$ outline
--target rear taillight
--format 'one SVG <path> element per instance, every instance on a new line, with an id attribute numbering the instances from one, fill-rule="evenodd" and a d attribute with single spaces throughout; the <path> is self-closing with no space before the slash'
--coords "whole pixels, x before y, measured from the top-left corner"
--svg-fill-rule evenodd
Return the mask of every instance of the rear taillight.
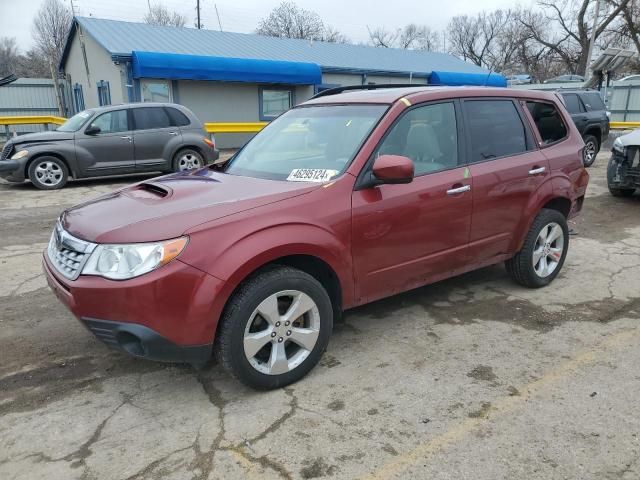
<path id="1" fill-rule="evenodd" d="M 215 142 L 212 140 L 205 137 L 206 138 L 203 138 L 204 143 L 206 144 L 213 149 L 215 149 Z"/>

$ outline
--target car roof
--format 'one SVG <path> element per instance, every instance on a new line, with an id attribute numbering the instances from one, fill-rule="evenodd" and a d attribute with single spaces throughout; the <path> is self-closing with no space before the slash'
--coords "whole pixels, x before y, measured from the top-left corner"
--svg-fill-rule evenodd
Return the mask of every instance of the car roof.
<path id="1" fill-rule="evenodd" d="M 104 112 L 114 110 L 120 110 L 124 108 L 132 108 L 155 107 L 173 107 L 182 110 L 186 109 L 182 105 L 173 103 L 165 102 L 137 102 L 135 103 L 128 103 L 108 105 L 90 108 L 86 110 L 97 112 Z"/>
<path id="2" fill-rule="evenodd" d="M 362 103 L 367 104 L 392 104 L 404 97 L 411 102 L 417 101 L 422 102 L 447 98 L 476 97 L 497 97 L 526 98 L 546 100 L 555 100 L 555 95 L 551 92 L 546 91 L 513 89 L 498 87 L 433 86 L 423 85 L 425 86 L 390 88 L 382 88 L 371 90 L 348 90 L 340 93 L 313 98 L 301 104 L 302 106 L 309 105 Z"/>

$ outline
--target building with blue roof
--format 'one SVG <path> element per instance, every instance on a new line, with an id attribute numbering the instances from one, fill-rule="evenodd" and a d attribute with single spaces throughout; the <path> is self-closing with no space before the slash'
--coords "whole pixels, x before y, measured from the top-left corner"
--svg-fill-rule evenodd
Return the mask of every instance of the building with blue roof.
<path id="1" fill-rule="evenodd" d="M 292 106 L 306 100 L 319 91 L 336 86 L 378 83 L 407 83 L 424 84 L 448 74 L 480 74 L 489 75 L 488 71 L 463 61 L 449 54 L 268 37 L 258 35 L 174 27 L 82 17 L 75 17 L 59 66 L 66 76 L 73 95 L 73 106 L 76 111 L 101 105 L 146 101 L 176 102 L 186 106 L 205 122 L 245 122 L 268 121 Z M 222 147 L 235 147 L 245 143 L 247 136 L 218 136 L 218 144 Z"/>

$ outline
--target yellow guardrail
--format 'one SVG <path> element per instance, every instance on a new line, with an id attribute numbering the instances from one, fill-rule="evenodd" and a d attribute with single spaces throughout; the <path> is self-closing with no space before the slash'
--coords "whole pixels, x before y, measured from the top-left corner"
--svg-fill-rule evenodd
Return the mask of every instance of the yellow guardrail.
<path id="1" fill-rule="evenodd" d="M 640 128 L 640 122 L 610 122 L 610 128 L 613 129 L 633 129 Z"/>
<path id="2" fill-rule="evenodd" d="M 55 124 L 60 125 L 64 123 L 67 119 L 62 117 L 54 116 L 0 116 L 0 125 L 17 125 L 40 124 Z"/>
<path id="3" fill-rule="evenodd" d="M 208 122 L 203 125 L 205 125 L 205 130 L 209 133 L 219 134 L 220 133 L 256 133 L 263 129 L 269 122 Z"/>

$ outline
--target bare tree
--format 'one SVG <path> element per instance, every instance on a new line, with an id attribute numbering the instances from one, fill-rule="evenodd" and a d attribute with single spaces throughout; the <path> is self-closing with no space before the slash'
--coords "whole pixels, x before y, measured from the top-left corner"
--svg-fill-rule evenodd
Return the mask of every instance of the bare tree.
<path id="1" fill-rule="evenodd" d="M 640 54 L 640 6 L 637 1 L 632 1 L 625 5 L 622 10 L 622 17 L 623 21 L 619 31 L 620 35 L 634 46 Z"/>
<path id="2" fill-rule="evenodd" d="M 395 31 L 388 30 L 383 27 L 377 27 L 373 30 L 369 30 L 369 43 L 375 47 L 389 48 L 412 49 L 434 51 L 438 49 L 439 42 L 438 33 L 432 30 L 427 26 L 415 24 L 411 23 L 402 28 Z"/>
<path id="3" fill-rule="evenodd" d="M 529 11 L 527 15 L 520 18 L 520 22 L 524 25 L 530 35 L 535 41 L 553 51 L 564 63 L 568 71 L 573 73 L 586 74 L 589 46 L 592 36 L 597 41 L 610 30 L 612 23 L 620 20 L 625 9 L 629 6 L 630 0 L 617 0 L 601 2 L 601 10 L 594 33 L 592 29 L 595 15 L 596 2 L 592 0 L 563 0 L 549 1 L 543 0 L 538 2 L 539 12 Z"/>
<path id="4" fill-rule="evenodd" d="M 148 0 L 148 13 L 144 16 L 144 21 L 149 24 L 156 25 L 165 26 L 184 27 L 186 21 L 186 17 L 174 11 L 170 11 L 161 3 L 152 4 Z"/>
<path id="5" fill-rule="evenodd" d="M 283 1 L 278 7 L 274 8 L 268 16 L 260 21 L 256 33 L 267 36 L 286 38 L 302 39 L 322 41 L 336 43 L 349 43 L 348 38 L 336 29 L 324 24 L 318 13 L 298 7 L 294 2 L 288 1 Z"/>
<path id="6" fill-rule="evenodd" d="M 69 9 L 59 0 L 45 0 L 39 10 L 33 22 L 33 35 L 37 49 L 41 52 L 48 62 L 50 74 L 55 86 L 57 87 L 59 77 L 58 73 L 59 65 L 66 40 L 72 21 L 72 15 Z M 65 111 L 59 88 L 55 88 L 56 96 L 60 115 L 64 117 Z"/>
<path id="7" fill-rule="evenodd" d="M 15 38 L 5 37 L 0 37 L 0 77 L 6 76 L 15 72 L 17 63 L 19 56 Z"/>
<path id="8" fill-rule="evenodd" d="M 278 7 L 274 8 L 268 16 L 260 21 L 256 33 L 263 35 L 284 38 L 290 38 L 314 40 L 322 40 L 324 29 L 324 24 L 319 15 L 315 12 L 298 7 L 295 3 L 288 1 L 284 1 Z"/>

